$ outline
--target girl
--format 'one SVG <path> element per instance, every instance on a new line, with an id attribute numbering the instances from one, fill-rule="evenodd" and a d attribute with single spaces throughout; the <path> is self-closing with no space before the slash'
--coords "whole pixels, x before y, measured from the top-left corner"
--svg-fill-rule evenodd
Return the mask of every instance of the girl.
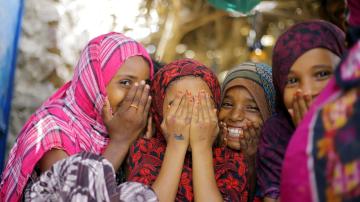
<path id="1" fill-rule="evenodd" d="M 117 187 L 96 187 L 96 183 L 107 185 L 106 180 L 111 178 L 121 165 L 130 145 L 144 129 L 146 122 L 151 100 L 149 96 L 149 86 L 144 82 L 153 76 L 153 69 L 151 59 L 143 47 L 137 42 L 118 33 L 109 33 L 98 37 L 90 41 L 83 51 L 75 70 L 73 79 L 63 86 L 51 97 L 33 114 L 25 125 L 10 153 L 9 160 L 2 176 L 0 199 L 4 201 L 19 201 L 31 187 L 31 185 L 39 181 L 38 176 L 48 170 L 58 161 L 72 155 L 82 152 L 90 152 L 104 157 L 95 157 L 91 155 L 82 155 L 71 158 L 67 161 L 84 158 L 78 170 L 73 171 L 66 161 L 52 169 L 45 176 L 57 175 L 70 181 L 78 179 L 88 178 L 87 183 L 98 180 L 91 173 L 96 173 L 91 166 L 93 161 L 106 170 L 111 177 L 102 182 L 92 183 L 87 184 L 83 191 L 74 189 L 77 185 L 70 183 L 64 183 L 73 185 L 62 191 L 66 193 L 63 200 L 69 199 L 73 196 L 79 195 L 88 200 L 108 199 Z M 147 192 L 152 192 L 146 187 L 139 187 Z M 72 175 L 62 176 L 63 172 L 69 174 L 71 171 Z M 66 170 L 60 170 L 55 168 L 62 168 Z M 29 189 L 25 190 L 26 184 Z"/>
<path id="2" fill-rule="evenodd" d="M 255 163 L 255 158 L 259 140 L 261 128 L 263 124 L 273 113 L 275 109 L 275 92 L 272 81 L 271 67 L 264 64 L 250 63 L 243 63 L 229 71 L 222 84 L 222 105 L 219 114 L 219 118 L 222 128 L 221 138 L 223 143 L 230 148 L 236 150 L 240 150 L 245 156 L 248 169 L 247 178 L 247 185 L 249 192 L 250 202 L 254 198 L 256 182 Z"/>
<path id="3" fill-rule="evenodd" d="M 225 148 L 212 148 L 219 131 L 216 110 L 220 104 L 220 87 L 216 77 L 207 67 L 193 60 L 183 59 L 168 64 L 157 73 L 151 87 L 151 92 L 154 98 L 151 109 L 156 127 L 156 135 L 149 140 L 141 139 L 130 149 L 128 181 L 135 181 L 150 185 L 158 195 L 160 201 L 210 201 L 247 201 L 248 194 L 246 189 L 245 176 L 247 169 L 244 165 L 244 156 Z"/>
<path id="4" fill-rule="evenodd" d="M 299 126 L 290 142 L 285 156 L 281 182 L 281 200 L 298 202 L 303 201 L 339 201 L 355 202 L 360 200 L 360 157 L 359 153 L 360 135 L 359 121 L 360 117 L 360 36 L 357 31 L 360 27 L 360 1 L 354 0 L 348 0 L 349 12 L 348 20 L 349 24 L 347 43 L 350 47 L 353 46 L 343 61 L 336 67 L 335 76 L 329 82 L 325 89 L 314 103 L 305 117 L 303 122 Z"/>
<path id="5" fill-rule="evenodd" d="M 273 80 L 277 98 L 276 114 L 267 121 L 265 123 L 262 129 L 262 133 L 259 147 L 258 164 L 258 172 L 257 174 L 261 192 L 265 198 L 265 201 L 275 201 L 279 196 L 280 190 L 279 188 L 282 163 L 287 145 L 297 125 L 302 119 L 312 102 L 322 90 L 331 77 L 334 68 L 339 61 L 341 56 L 345 49 L 344 44 L 344 35 L 342 31 L 330 23 L 318 20 L 314 20 L 297 24 L 292 27 L 279 37 L 273 51 Z"/>

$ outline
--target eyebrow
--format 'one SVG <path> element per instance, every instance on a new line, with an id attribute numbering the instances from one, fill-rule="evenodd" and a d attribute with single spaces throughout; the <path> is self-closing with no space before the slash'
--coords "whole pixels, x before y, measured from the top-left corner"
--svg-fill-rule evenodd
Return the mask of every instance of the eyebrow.
<path id="1" fill-rule="evenodd" d="M 256 104 L 256 103 L 255 99 L 251 96 L 252 97 L 245 97 L 245 101 L 248 102 L 252 102 Z M 228 95 L 225 95 L 224 99 L 233 99 L 233 97 Z"/>
<path id="2" fill-rule="evenodd" d="M 316 65 L 313 65 L 312 68 L 328 68 L 332 69 L 334 68 L 330 65 L 320 64 Z"/>
<path id="3" fill-rule="evenodd" d="M 126 77 L 132 79 L 137 79 L 137 77 L 132 75 L 128 75 L 127 74 L 123 75 L 116 75 L 115 78 L 122 77 Z"/>

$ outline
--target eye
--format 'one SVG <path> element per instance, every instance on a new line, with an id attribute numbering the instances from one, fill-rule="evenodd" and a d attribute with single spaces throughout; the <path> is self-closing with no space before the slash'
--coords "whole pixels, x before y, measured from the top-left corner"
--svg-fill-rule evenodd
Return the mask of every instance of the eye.
<path id="1" fill-rule="evenodd" d="M 330 77 L 331 74 L 332 76 L 332 72 L 330 71 L 320 71 L 315 73 L 315 77 L 320 80 L 326 79 Z"/>
<path id="2" fill-rule="evenodd" d="M 122 79 L 124 80 L 120 80 L 119 83 L 120 85 L 124 87 L 129 88 L 132 84 L 133 83 L 132 80 L 126 79 Z"/>
<path id="3" fill-rule="evenodd" d="M 248 105 L 247 107 L 246 105 L 246 110 L 250 112 L 257 112 L 255 113 L 260 112 L 259 108 L 256 106 Z"/>
<path id="4" fill-rule="evenodd" d="M 224 101 L 221 106 L 223 108 L 231 108 L 233 106 L 231 102 L 229 101 Z"/>
<path id="5" fill-rule="evenodd" d="M 289 77 L 286 82 L 287 87 L 288 86 L 291 86 L 296 85 L 299 81 L 299 79 L 295 77 Z"/>

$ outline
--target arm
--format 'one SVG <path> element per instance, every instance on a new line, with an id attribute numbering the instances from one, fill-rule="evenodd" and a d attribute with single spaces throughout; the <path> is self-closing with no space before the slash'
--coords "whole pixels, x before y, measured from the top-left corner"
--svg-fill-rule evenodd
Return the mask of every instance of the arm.
<path id="1" fill-rule="evenodd" d="M 193 181 L 195 201 L 223 201 L 221 194 L 217 186 L 214 169 L 213 162 L 212 148 L 203 147 L 205 148 L 198 147 L 194 147 L 196 148 L 192 148 L 193 176 Z"/>
<path id="2" fill-rule="evenodd" d="M 68 157 L 67 153 L 63 150 L 57 149 L 51 149 L 51 150 L 45 153 L 43 157 L 39 160 L 38 165 L 41 172 L 42 173 L 46 171 L 51 168 L 52 165 L 59 161 Z"/>
<path id="3" fill-rule="evenodd" d="M 142 132 L 146 125 L 146 121 L 148 117 L 148 113 L 150 106 L 151 102 L 151 98 L 149 95 L 149 86 L 142 82 L 139 86 L 136 82 L 136 84 L 132 86 L 121 105 L 113 115 L 113 113 L 108 99 L 106 99 L 103 109 L 103 119 L 108 131 L 110 139 L 109 143 L 106 148 L 102 156 L 108 160 L 112 164 L 115 171 L 117 171 L 120 167 L 126 157 L 131 144 L 135 141 Z M 138 106 L 136 108 L 132 106 Z"/>
<path id="4" fill-rule="evenodd" d="M 255 167 L 256 155 L 252 155 L 254 156 L 248 156 L 246 160 L 247 162 L 248 168 L 248 172 L 247 174 L 249 194 L 248 201 L 250 202 L 254 201 L 256 190 L 256 172 Z"/>
<path id="5" fill-rule="evenodd" d="M 197 100 L 194 106 L 192 118 L 191 123 L 190 138 L 190 142 L 192 150 L 193 173 L 193 177 L 194 195 L 195 201 L 223 201 L 222 196 L 217 186 L 214 169 L 213 160 L 212 150 L 212 146 L 216 138 L 219 131 L 217 116 L 216 111 L 212 106 L 211 99 L 209 95 L 205 95 L 202 91 L 199 96 L 199 100 Z"/>
<path id="6" fill-rule="evenodd" d="M 177 193 L 184 162 L 187 147 L 176 147 L 169 144 L 166 149 L 164 158 L 159 174 L 156 179 L 152 186 L 153 190 L 154 190 L 158 197 L 159 201 L 175 201 L 176 195 Z"/>
<path id="7" fill-rule="evenodd" d="M 190 127 L 187 121 L 191 116 L 192 104 L 190 100 L 189 96 L 186 96 L 182 93 L 178 93 L 172 105 L 170 106 L 169 111 L 163 121 L 162 126 L 161 124 L 162 131 L 167 142 L 167 145 L 163 162 L 161 167 L 160 172 L 152 187 L 158 197 L 159 201 L 175 201 L 177 193 L 183 167 L 185 157 L 186 153 L 189 143 L 189 133 Z"/>

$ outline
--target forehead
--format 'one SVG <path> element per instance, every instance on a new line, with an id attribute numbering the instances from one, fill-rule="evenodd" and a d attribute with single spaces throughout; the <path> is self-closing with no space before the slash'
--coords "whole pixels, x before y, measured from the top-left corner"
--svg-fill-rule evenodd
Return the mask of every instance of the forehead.
<path id="1" fill-rule="evenodd" d="M 137 77 L 149 77 L 150 72 L 150 68 L 149 64 L 143 57 L 139 56 L 135 56 L 128 58 L 125 62 L 119 69 L 117 73 L 117 75 L 127 75 Z"/>
<path id="2" fill-rule="evenodd" d="M 240 86 L 234 86 L 225 91 L 225 97 L 228 97 L 236 99 L 253 99 L 253 98 L 249 91 L 245 87 L 238 85 Z"/>
<path id="3" fill-rule="evenodd" d="M 306 52 L 297 59 L 292 66 L 290 70 L 291 71 L 301 71 L 308 72 L 313 67 L 320 66 L 324 66 L 333 67 L 336 60 L 337 56 L 329 50 L 322 48 L 316 48 L 310 50 Z"/>
<path id="4" fill-rule="evenodd" d="M 175 95 L 178 91 L 185 92 L 187 91 L 195 95 L 201 90 L 203 90 L 211 95 L 212 93 L 206 82 L 199 77 L 187 76 L 186 76 L 172 82 L 169 86 L 166 91 L 166 94 L 170 96 Z"/>

